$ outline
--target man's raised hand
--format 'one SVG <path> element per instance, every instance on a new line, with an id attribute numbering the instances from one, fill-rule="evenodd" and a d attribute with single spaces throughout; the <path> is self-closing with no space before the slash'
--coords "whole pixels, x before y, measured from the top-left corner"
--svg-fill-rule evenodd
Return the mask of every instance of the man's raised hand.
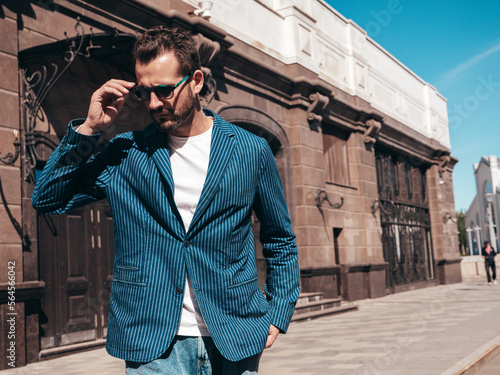
<path id="1" fill-rule="evenodd" d="M 78 130 L 79 133 L 90 135 L 100 133 L 109 127 L 117 117 L 127 98 L 130 94 L 129 90 L 133 88 L 136 83 L 122 80 L 112 79 L 106 83 L 93 93 L 91 99 L 87 117 L 85 121 Z"/>

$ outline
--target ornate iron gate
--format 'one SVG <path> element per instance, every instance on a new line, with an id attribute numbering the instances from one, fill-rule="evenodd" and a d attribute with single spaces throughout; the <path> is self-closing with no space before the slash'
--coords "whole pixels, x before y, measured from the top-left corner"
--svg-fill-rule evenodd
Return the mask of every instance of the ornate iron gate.
<path id="1" fill-rule="evenodd" d="M 412 163 L 401 155 L 396 156 L 381 150 L 376 150 L 376 164 L 379 199 L 373 203 L 373 210 L 379 208 L 381 221 L 384 258 L 389 264 L 387 276 L 387 286 L 391 287 L 423 281 L 434 278 L 432 246 L 430 232 L 430 218 L 428 204 L 425 175 L 426 167 L 420 163 Z"/>

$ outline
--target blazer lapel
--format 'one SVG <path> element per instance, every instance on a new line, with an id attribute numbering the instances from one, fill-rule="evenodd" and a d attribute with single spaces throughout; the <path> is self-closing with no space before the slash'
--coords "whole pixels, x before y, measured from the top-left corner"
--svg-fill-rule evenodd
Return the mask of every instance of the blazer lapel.
<path id="1" fill-rule="evenodd" d="M 155 127 L 148 135 L 148 149 L 147 151 L 149 155 L 153 160 L 157 167 L 160 173 L 166 182 L 172 196 L 174 192 L 174 183 L 172 173 L 168 143 L 166 135 L 162 133 Z"/>
<path id="2" fill-rule="evenodd" d="M 174 195 L 175 187 L 173 179 L 168 142 L 166 135 L 158 130 L 155 125 L 148 135 L 147 148 L 148 155 L 151 157 L 165 184 L 165 189 L 166 198 L 173 214 L 177 219 L 177 226 L 175 226 L 177 233 L 185 233 L 184 225 L 180 214 L 174 200 Z M 171 223 L 172 228 L 174 228 L 173 224 Z"/>
<path id="3" fill-rule="evenodd" d="M 210 153 L 209 165 L 206 178 L 198 204 L 189 228 L 188 233 L 194 227 L 208 207 L 219 188 L 219 183 L 232 157 L 236 144 L 232 130 L 227 126 L 225 126 L 225 121 L 215 114 Z"/>

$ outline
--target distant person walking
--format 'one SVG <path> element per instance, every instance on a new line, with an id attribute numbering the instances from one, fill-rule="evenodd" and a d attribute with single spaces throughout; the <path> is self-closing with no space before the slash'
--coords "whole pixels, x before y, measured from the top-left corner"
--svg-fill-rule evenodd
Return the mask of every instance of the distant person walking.
<path id="1" fill-rule="evenodd" d="M 487 278 L 488 284 L 492 286 L 492 281 L 493 279 L 493 284 L 497 285 L 496 276 L 496 267 L 495 262 L 497 255 L 497 253 L 493 247 L 492 248 L 489 241 L 485 241 L 484 246 L 482 250 L 482 256 L 485 260 L 485 267 Z M 490 267 L 492 271 L 492 275 L 490 277 Z"/>

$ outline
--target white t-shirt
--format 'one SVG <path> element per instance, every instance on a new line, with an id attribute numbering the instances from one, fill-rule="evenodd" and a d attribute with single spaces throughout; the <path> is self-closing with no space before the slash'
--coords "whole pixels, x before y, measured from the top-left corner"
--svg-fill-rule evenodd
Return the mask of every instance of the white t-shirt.
<path id="1" fill-rule="evenodd" d="M 206 177 L 208 168 L 212 133 L 212 127 L 202 134 L 190 137 L 180 137 L 169 135 L 169 146 L 171 166 L 175 188 L 174 189 L 174 200 L 182 218 L 185 229 L 187 231 L 191 222 L 199 200 Z M 183 303 L 183 307 L 180 324 L 177 334 L 184 336 L 210 336 L 202 317 L 188 276 L 186 282 Z"/>

